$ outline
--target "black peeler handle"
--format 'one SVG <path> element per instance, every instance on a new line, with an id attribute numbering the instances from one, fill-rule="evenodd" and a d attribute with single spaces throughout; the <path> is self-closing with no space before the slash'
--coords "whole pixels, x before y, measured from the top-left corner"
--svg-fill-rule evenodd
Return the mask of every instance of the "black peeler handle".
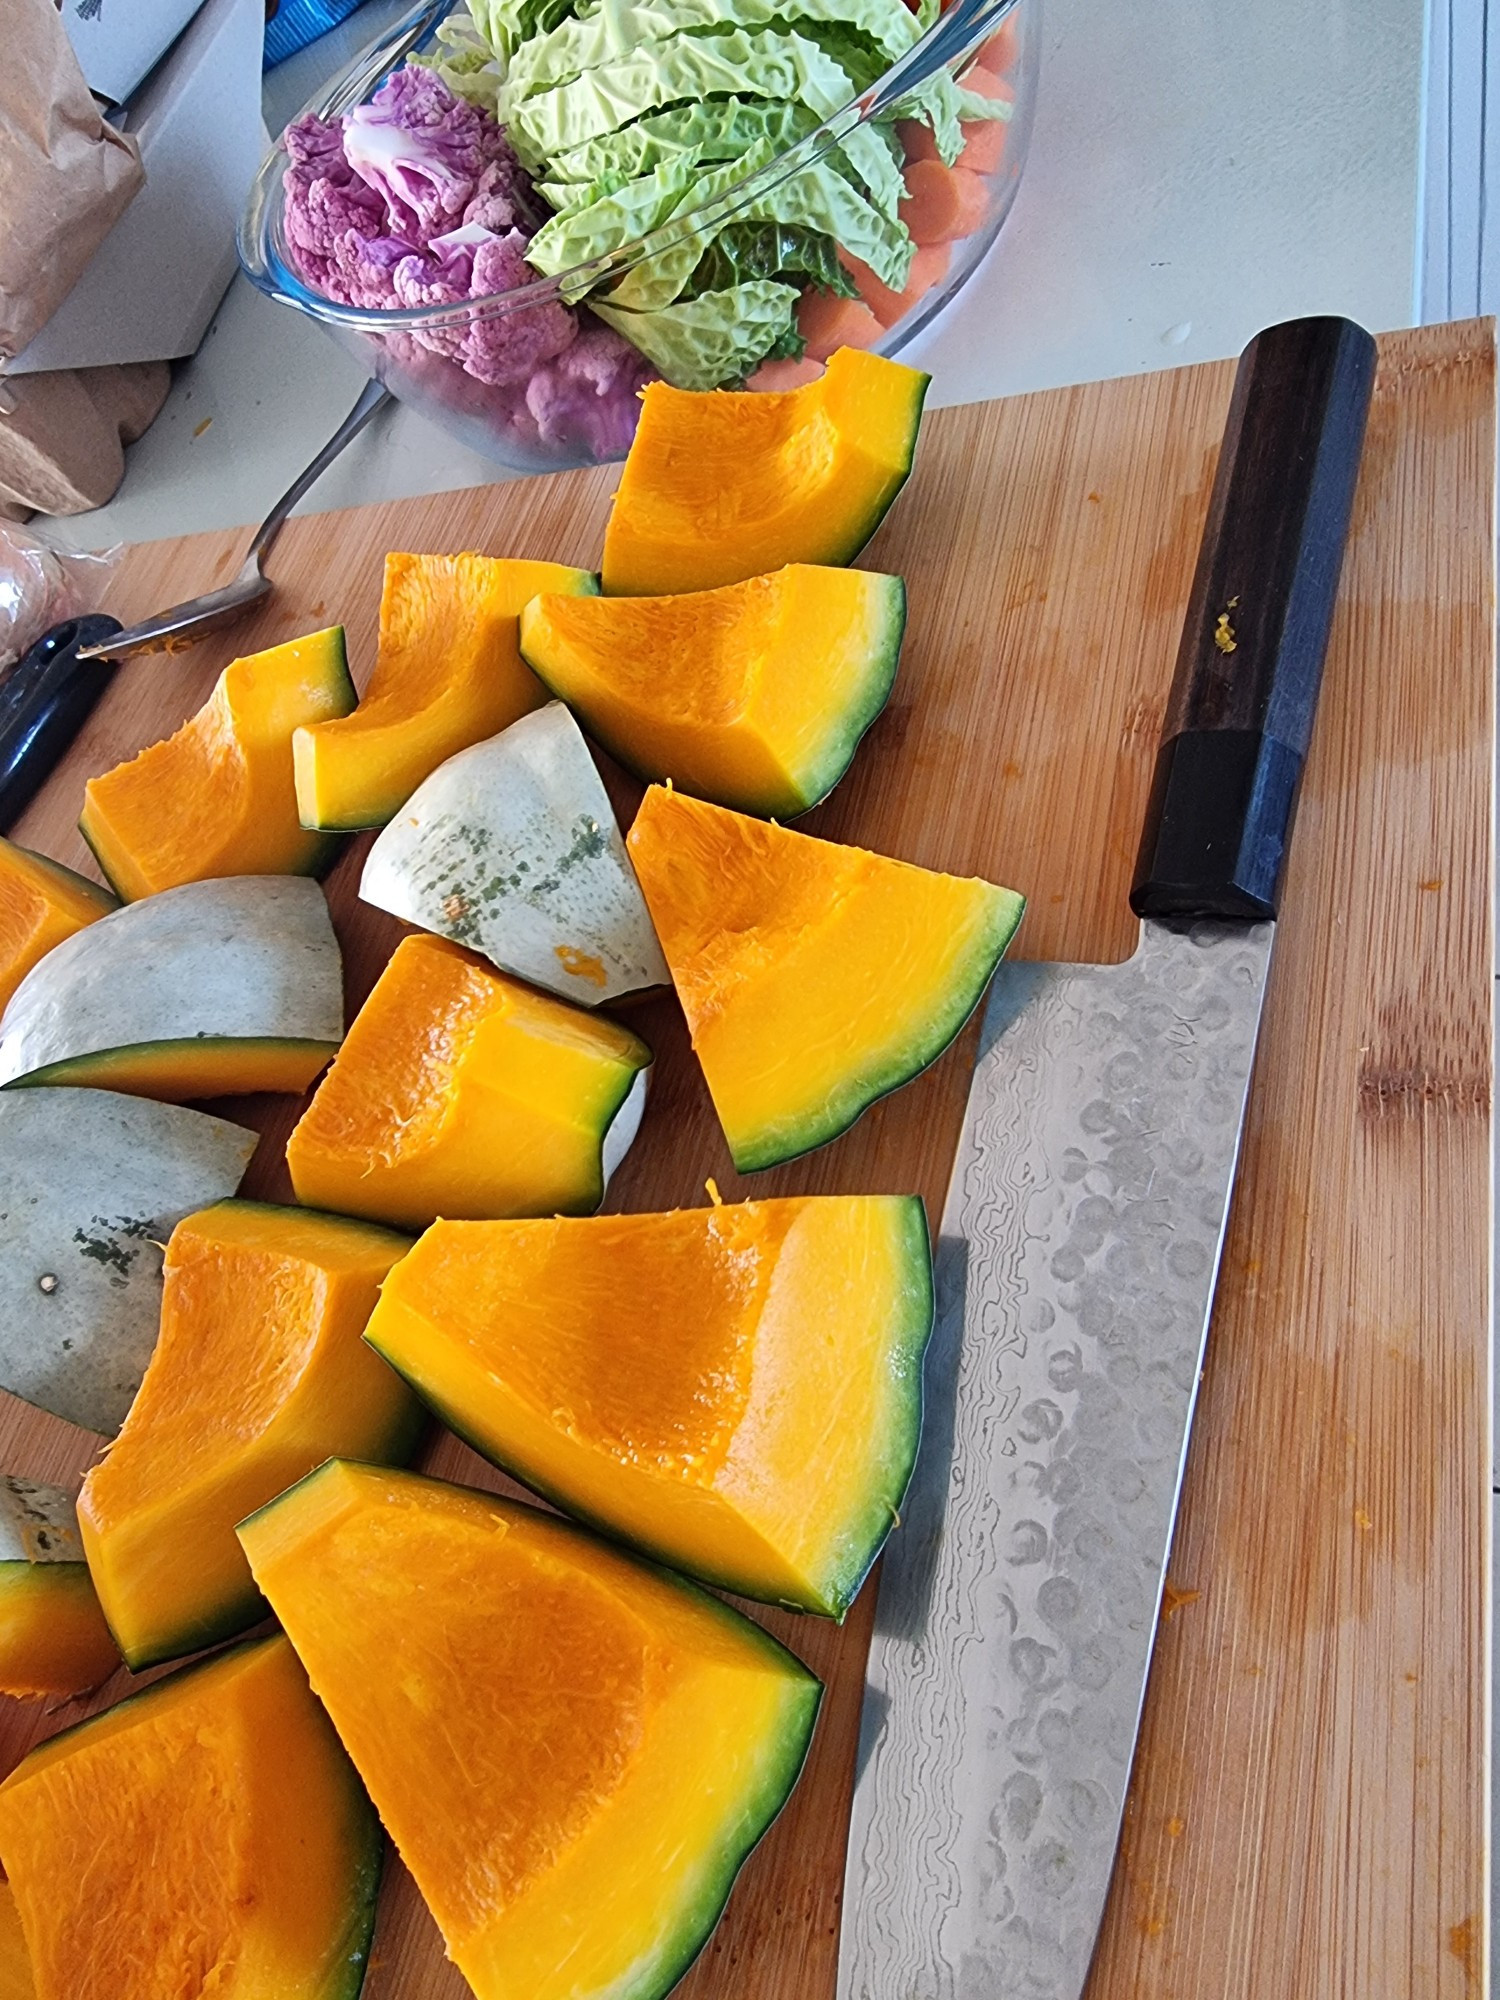
<path id="1" fill-rule="evenodd" d="M 108 659 L 78 661 L 78 648 L 101 643 L 122 629 L 119 621 L 104 614 L 92 614 L 52 626 L 0 681 L 0 832 L 8 832 L 66 752 L 115 673 L 117 663 Z"/>
<path id="2" fill-rule="evenodd" d="M 1142 917 L 1213 917 L 1254 921 L 1275 917 L 1299 785 L 1319 691 L 1374 379 L 1376 346 L 1367 331 L 1341 317 L 1308 317 L 1274 326 L 1255 337 L 1241 357 L 1182 638 L 1131 896 L 1132 908 Z"/>

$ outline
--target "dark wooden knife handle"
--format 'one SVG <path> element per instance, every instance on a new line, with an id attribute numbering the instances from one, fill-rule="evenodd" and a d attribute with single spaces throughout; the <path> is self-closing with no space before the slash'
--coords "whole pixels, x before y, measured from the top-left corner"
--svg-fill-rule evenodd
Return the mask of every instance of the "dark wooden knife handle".
<path id="1" fill-rule="evenodd" d="M 113 676 L 117 664 L 109 659 L 78 661 L 78 648 L 103 642 L 122 629 L 119 621 L 105 614 L 90 614 L 51 627 L 0 681 L 0 832 L 8 832 L 67 750 Z"/>
<path id="2" fill-rule="evenodd" d="M 1252 340 L 1240 360 L 1177 661 L 1130 900 L 1138 915 L 1261 920 L 1275 916 L 1300 779 L 1311 736 L 1376 368 L 1375 342 L 1364 329 L 1340 317 L 1308 317 L 1271 327 Z"/>

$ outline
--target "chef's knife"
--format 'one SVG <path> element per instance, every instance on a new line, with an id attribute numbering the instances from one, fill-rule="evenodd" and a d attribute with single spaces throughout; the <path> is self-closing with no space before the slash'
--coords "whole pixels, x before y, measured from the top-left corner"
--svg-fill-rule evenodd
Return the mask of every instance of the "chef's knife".
<path id="1" fill-rule="evenodd" d="M 1121 966 L 1006 964 L 996 973 L 939 1240 L 938 1321 L 928 1360 L 928 1422 L 913 1484 L 883 1563 L 846 1872 L 839 2000 L 1076 2000 L 1088 1973 L 1118 1841 L 1239 1144 L 1298 783 L 1311 732 L 1373 380 L 1375 343 L 1350 321 L 1318 317 L 1269 328 L 1242 355 L 1173 683 L 1130 903 L 1143 922 L 1136 954 Z"/>

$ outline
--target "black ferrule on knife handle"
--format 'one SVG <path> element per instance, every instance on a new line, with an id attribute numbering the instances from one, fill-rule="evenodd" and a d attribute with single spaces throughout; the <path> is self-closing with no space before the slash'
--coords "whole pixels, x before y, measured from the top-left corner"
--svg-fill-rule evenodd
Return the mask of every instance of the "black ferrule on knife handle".
<path id="1" fill-rule="evenodd" d="M 0 833 L 8 832 L 61 759 L 112 678 L 117 664 L 109 659 L 79 661 L 78 649 L 105 641 L 123 628 L 118 620 L 104 614 L 90 614 L 52 627 L 0 680 Z"/>
<path id="2" fill-rule="evenodd" d="M 1374 378 L 1376 345 L 1367 331 L 1339 317 L 1289 321 L 1258 334 L 1241 356 L 1164 725 L 1131 896 L 1137 915 L 1262 920 L 1276 915 L 1287 846 L 1318 697 Z"/>

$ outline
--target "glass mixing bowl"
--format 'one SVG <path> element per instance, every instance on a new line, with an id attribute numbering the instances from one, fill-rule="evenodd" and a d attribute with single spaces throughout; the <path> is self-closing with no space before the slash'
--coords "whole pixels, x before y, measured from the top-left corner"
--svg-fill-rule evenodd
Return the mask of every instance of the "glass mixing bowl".
<path id="1" fill-rule="evenodd" d="M 878 79 L 805 137 L 716 197 L 588 263 L 455 304 L 374 310 L 335 302 L 299 277 L 287 236 L 283 180 L 289 163 L 284 135 L 267 156 L 254 184 L 238 236 L 241 261 L 250 278 L 267 296 L 310 315 L 393 391 L 471 447 L 514 470 L 541 471 L 605 462 L 625 455 L 639 405 L 634 394 L 589 395 L 588 356 L 608 351 L 618 372 L 620 345 L 600 334 L 592 303 L 617 325 L 632 323 L 614 304 L 664 255 L 679 263 L 684 253 L 843 144 L 856 127 L 880 125 L 898 151 L 907 195 L 900 212 L 919 245 L 908 286 L 898 294 L 840 254 L 861 292 L 852 301 L 809 287 L 795 310 L 807 355 L 761 363 L 749 376 L 679 384 L 779 390 L 814 378 L 835 346 L 862 345 L 889 356 L 898 353 L 961 289 L 1002 228 L 1017 191 L 1032 124 L 1040 46 L 1040 0 L 953 0 L 922 37 Z M 365 103 L 410 55 L 430 49 L 444 20 L 464 12 L 463 0 L 421 0 L 306 108 L 328 120 Z M 954 169 L 942 166 L 928 125 L 902 116 L 912 93 L 941 71 L 1009 109 L 1007 119 L 962 124 L 963 150 Z M 480 379 L 506 373 L 470 350 L 527 352 L 529 330 L 555 324 L 562 306 L 594 337 L 578 345 L 573 394 L 551 395 L 544 376 L 522 367 L 512 379 Z M 675 369 L 665 359 L 660 370 L 630 353 L 630 389 Z"/>

